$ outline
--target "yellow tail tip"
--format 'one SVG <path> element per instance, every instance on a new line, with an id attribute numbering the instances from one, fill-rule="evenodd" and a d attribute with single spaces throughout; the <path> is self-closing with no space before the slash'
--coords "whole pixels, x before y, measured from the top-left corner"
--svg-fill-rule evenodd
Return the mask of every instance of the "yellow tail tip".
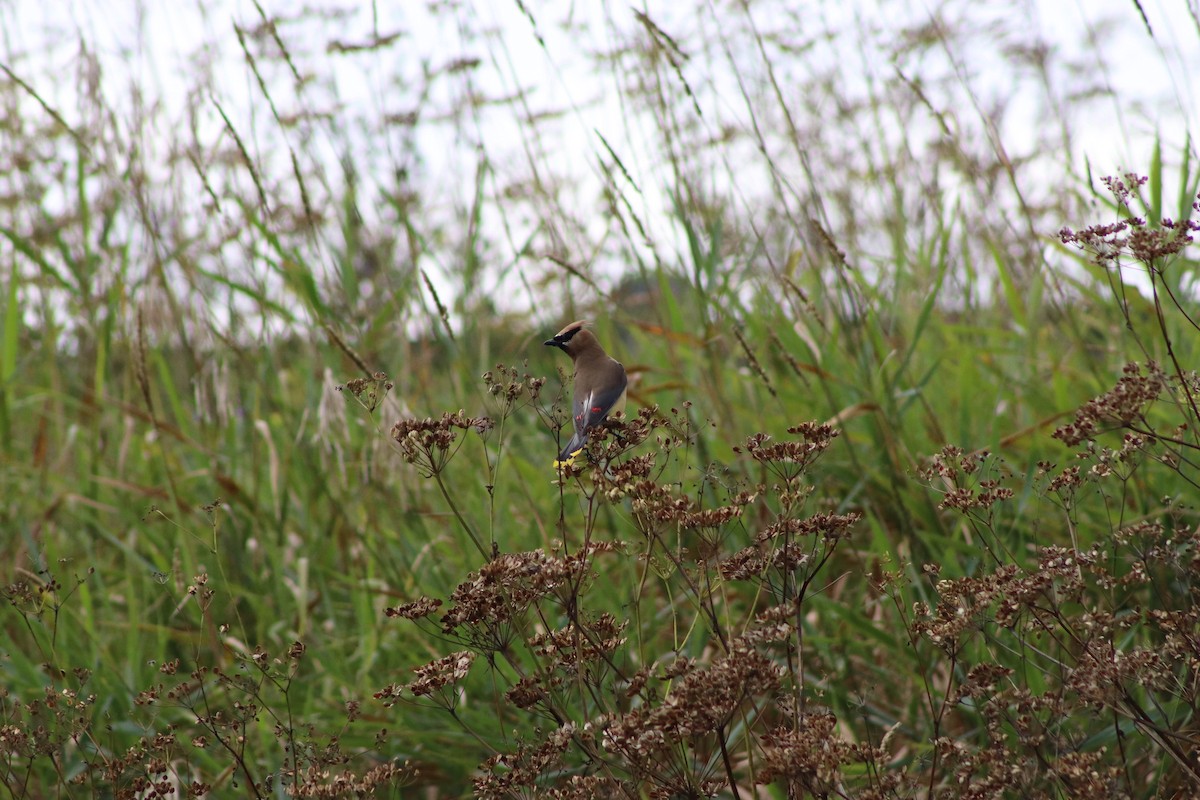
<path id="1" fill-rule="evenodd" d="M 557 458 L 552 464 L 557 471 L 574 465 L 575 459 L 583 450 L 582 447 L 570 453 L 566 459 L 558 460 Z"/>

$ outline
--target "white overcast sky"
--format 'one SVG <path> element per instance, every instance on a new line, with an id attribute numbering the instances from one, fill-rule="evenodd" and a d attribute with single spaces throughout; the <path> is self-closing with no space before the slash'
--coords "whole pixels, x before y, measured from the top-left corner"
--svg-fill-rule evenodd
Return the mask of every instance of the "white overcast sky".
<path id="1" fill-rule="evenodd" d="M 220 51 L 210 54 L 214 71 L 228 71 L 229 79 L 217 82 L 232 93 L 239 86 L 253 97 L 231 30 L 235 22 L 251 26 L 260 18 L 254 0 L 173 0 L 164 3 L 135 0 L 0 0 L 0 17 L 6 62 L 13 53 L 41 52 L 68 75 L 75 44 L 81 38 L 99 53 L 112 81 L 124 77 L 154 86 L 163 98 L 180 100 L 180 76 L 194 71 L 196 51 L 205 43 L 220 42 Z M 1148 98 L 1127 118 L 1129 141 L 1102 125 L 1085 132 L 1088 156 L 1099 162 L 1144 158 L 1145 137 L 1158 128 L 1167 136 L 1185 129 L 1197 131 L 1200 84 L 1200 0 L 1026 0 L 1028 23 L 1063 54 L 1082 54 L 1092 47 L 1088 35 L 1100 32 L 1109 71 L 1105 78 L 1122 98 Z M 571 56 L 572 40 L 552 29 L 544 31 L 549 54 L 536 44 L 530 23 L 513 0 L 488 0 L 463 4 L 477 29 L 494 28 L 506 44 L 503 68 L 511 70 L 514 84 L 537 85 L 544 104 L 580 102 L 605 91 L 603 87 L 587 85 L 587 64 Z M 334 23 L 328 37 L 361 41 L 374 24 L 382 32 L 403 31 L 404 37 L 391 56 L 398 59 L 437 58 L 471 50 L 460 46 L 462 31 L 426 10 L 430 2 L 399 1 L 355 4 L 356 12 Z M 387 58 L 372 55 L 370 73 L 359 72 L 347 59 L 330 59 L 342 101 L 370 108 L 385 103 L 388 87 Z M 813 2 L 814 14 L 821 16 L 894 15 L 896 20 L 917 20 L 936 4 L 903 0 L 847 0 L 843 2 Z M 593 30 L 604 30 L 598 20 L 630 18 L 631 6 L 588 1 L 569 4 L 571 16 L 593 15 Z M 675 2 L 652 2 L 642 7 L 670 33 L 673 10 L 689 7 Z M 265 12 L 289 14 L 306 4 L 259 0 Z M 540 7 L 560 9 L 565 5 L 527 3 L 543 27 L 553 20 Z M 752 12 L 761 17 L 770 15 L 770 3 L 753 3 Z M 1139 5 L 1148 17 L 1153 36 L 1148 35 L 1139 15 Z M 595 112 L 601 120 L 608 111 L 601 104 Z M 603 45 L 595 41 L 578 43 L 586 48 Z"/>
<path id="2" fill-rule="evenodd" d="M 393 90 L 397 79 L 424 59 L 437 66 L 459 56 L 478 56 L 484 65 L 472 78 L 489 97 L 534 86 L 534 109 L 573 109 L 550 151 L 560 171 L 579 170 L 581 188 L 589 182 L 599 132 L 607 138 L 622 139 L 634 168 L 638 160 L 635 123 L 624 118 L 612 75 L 594 72 L 593 62 L 579 56 L 614 44 L 602 39 L 615 26 L 635 27 L 630 5 L 582 0 L 574 3 L 526 1 L 547 44 L 538 45 L 533 27 L 514 0 L 444 1 L 459 11 L 431 14 L 431 3 L 412 1 L 342 4 L 354 11 L 330 20 L 327 28 L 288 28 L 281 31 L 290 49 L 306 54 L 305 67 L 329 81 L 328 89 L 362 118 L 403 111 Z M 81 41 L 99 56 L 106 95 L 117 110 L 137 86 L 166 106 L 166 119 L 182 120 L 188 80 L 209 69 L 222 106 L 241 131 L 270 125 L 232 29 L 255 25 L 261 16 L 253 0 L 0 0 L 0 57 L 71 121 L 75 105 L 75 61 Z M 1123 170 L 1147 171 L 1154 136 L 1160 136 L 1168 159 L 1181 154 L 1188 132 L 1200 130 L 1200 0 L 1140 0 L 1154 35 L 1150 36 L 1134 0 L 1017 0 L 972 9 L 996 8 L 998 28 L 1029 26 L 1063 58 L 1096 62 L 1097 82 L 1114 90 L 1114 98 L 1093 105 L 1087 118 L 1072 120 L 1078 159 L 1087 158 L 1097 176 Z M 864 20 L 883 26 L 921 20 L 940 4 L 910 0 L 817 0 L 797 23 L 818 27 Z M 426 180 L 470 187 L 470 158 L 449 156 L 471 142 L 420 141 Z M 325 43 L 332 40 L 364 41 L 372 29 L 403 34 L 394 46 L 358 59 L 325 54 Z M 668 33 L 708 23 L 686 15 L 684 3 L 654 2 L 640 6 Z M 1011 72 L 971 63 L 975 84 L 1003 96 Z M 1034 130 L 1040 111 L 1018 94 L 1011 99 L 1017 124 L 1003 135 L 1020 137 L 1022 123 Z M 295 12 L 299 3 L 259 0 L 267 14 Z M 586 34 L 568 33 L 557 22 L 589 17 Z M 757 20 L 769 22 L 774 6 L 764 1 L 749 5 Z M 873 66 L 871 53 L 831 54 Z M 489 143 L 516 131 L 479 132 Z M 220 126 L 211 107 L 201 116 Z M 46 75 L 62 74 L 62 82 L 47 82 Z M 890 65 L 880 62 L 878 75 L 889 73 Z"/>

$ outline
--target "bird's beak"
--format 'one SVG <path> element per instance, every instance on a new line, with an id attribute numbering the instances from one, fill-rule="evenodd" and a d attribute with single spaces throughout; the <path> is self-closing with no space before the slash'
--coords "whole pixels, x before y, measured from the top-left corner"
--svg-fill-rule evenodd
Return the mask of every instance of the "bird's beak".
<path id="1" fill-rule="evenodd" d="M 563 343 L 553 338 L 543 342 L 544 346 L 550 346 L 557 347 L 564 350 Z"/>

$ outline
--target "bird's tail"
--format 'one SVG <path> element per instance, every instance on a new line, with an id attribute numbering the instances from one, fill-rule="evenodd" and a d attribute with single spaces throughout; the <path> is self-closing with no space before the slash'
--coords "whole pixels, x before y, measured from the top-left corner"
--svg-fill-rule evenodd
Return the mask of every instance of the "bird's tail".
<path id="1" fill-rule="evenodd" d="M 573 463 L 574 458 L 581 452 L 586 444 L 587 440 L 586 434 L 581 434 L 576 432 L 561 452 L 553 464 L 556 469 L 568 466 Z"/>

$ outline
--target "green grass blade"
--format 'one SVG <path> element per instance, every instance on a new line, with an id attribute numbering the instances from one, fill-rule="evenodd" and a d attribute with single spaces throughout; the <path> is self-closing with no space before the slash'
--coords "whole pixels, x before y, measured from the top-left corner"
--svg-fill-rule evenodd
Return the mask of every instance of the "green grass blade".
<path id="1" fill-rule="evenodd" d="M 1161 146 L 1161 137 L 1156 134 L 1153 148 L 1149 172 L 1149 180 L 1150 202 L 1148 223 L 1154 227 L 1158 227 L 1163 217 L 1162 155 Z"/>

